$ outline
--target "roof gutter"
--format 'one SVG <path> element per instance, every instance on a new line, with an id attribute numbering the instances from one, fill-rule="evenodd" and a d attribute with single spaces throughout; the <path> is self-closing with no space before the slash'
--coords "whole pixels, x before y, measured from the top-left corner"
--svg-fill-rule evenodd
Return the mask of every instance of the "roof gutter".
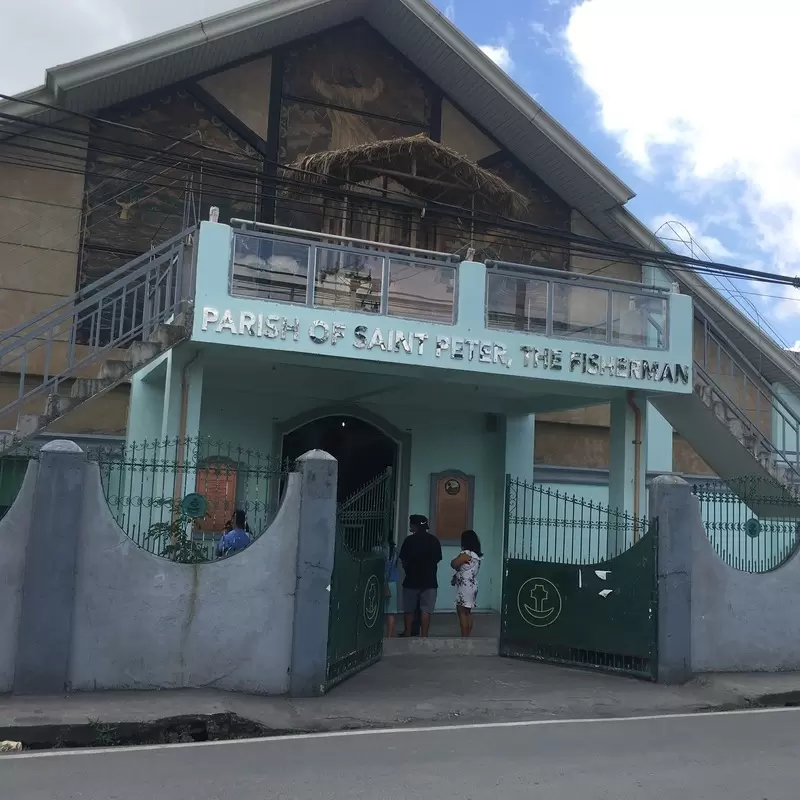
<path id="1" fill-rule="evenodd" d="M 800 366 L 769 336 L 762 331 L 728 301 L 699 276 L 690 271 L 672 271 L 667 267 L 663 267 L 673 279 L 684 285 L 687 289 L 717 314 L 729 325 L 738 331 L 756 347 L 763 351 L 776 367 L 785 373 L 794 384 L 800 386 Z M 654 250 L 670 251 L 657 238 L 654 233 L 645 227 L 640 221 L 624 208 L 618 208 L 611 213 L 614 220 L 642 246 Z"/>
<path id="2" fill-rule="evenodd" d="M 457 28 L 427 0 L 397 0 L 434 32 L 459 56 L 473 69 L 480 74 L 493 89 L 528 118 L 529 122 L 536 127 L 597 183 L 612 199 L 609 208 L 626 203 L 635 196 L 634 192 L 583 146 Z M 371 9 L 381 6 L 389 0 L 372 0 Z"/>
<path id="3" fill-rule="evenodd" d="M 265 23 L 328 3 L 331 0 L 275 0 L 269 3 L 257 3 L 203 20 L 84 59 L 56 67 L 47 71 L 47 86 L 58 101 L 61 93 L 79 86 L 188 50 Z"/>

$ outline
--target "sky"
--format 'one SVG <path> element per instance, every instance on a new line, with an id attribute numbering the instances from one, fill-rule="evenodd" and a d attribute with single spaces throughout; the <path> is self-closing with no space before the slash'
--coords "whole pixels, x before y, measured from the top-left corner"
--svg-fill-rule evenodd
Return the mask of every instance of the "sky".
<path id="1" fill-rule="evenodd" d="M 638 194 L 628 208 L 672 244 L 678 252 L 791 276 L 800 274 L 800 95 L 794 88 L 796 40 L 800 24 L 800 2 L 792 0 L 569 0 L 435 0 L 436 5 L 491 58 Z M 243 4 L 239 0 L 28 0 L 3 4 L 0 32 L 0 93 L 13 94 L 42 84 L 45 69 L 218 13 Z M 800 292 L 767 284 L 723 280 L 716 287 L 782 343 L 800 346 Z"/>

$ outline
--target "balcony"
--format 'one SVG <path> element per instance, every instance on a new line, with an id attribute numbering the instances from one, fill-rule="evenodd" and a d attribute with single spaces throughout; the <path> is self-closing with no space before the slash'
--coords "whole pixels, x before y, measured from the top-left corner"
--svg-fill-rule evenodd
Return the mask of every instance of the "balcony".
<path id="1" fill-rule="evenodd" d="M 485 370 L 484 365 L 561 380 L 582 380 L 623 385 L 646 379 L 651 391 L 691 391 L 691 299 L 662 288 L 550 269 L 497 262 L 475 263 L 446 254 L 263 225 L 247 230 L 204 222 L 198 246 L 196 309 L 193 340 L 319 353 L 321 345 L 341 346 L 323 352 L 343 357 L 382 360 L 415 355 L 417 363 L 454 369 Z"/>

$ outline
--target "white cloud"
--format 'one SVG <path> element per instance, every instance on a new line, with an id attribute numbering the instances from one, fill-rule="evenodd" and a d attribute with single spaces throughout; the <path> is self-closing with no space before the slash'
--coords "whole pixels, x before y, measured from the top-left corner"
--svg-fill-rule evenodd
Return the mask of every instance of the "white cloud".
<path id="1" fill-rule="evenodd" d="M 796 69 L 797 31 L 800 27 L 800 4 L 790 0 L 762 0 L 756 4 L 735 0 L 583 0 L 573 8 L 565 34 L 572 58 L 587 85 L 597 94 L 603 126 L 618 138 L 626 156 L 654 177 L 668 176 L 696 202 L 724 202 L 749 229 L 752 246 L 773 255 L 779 269 L 794 273 L 800 252 L 800 94 L 791 88 Z"/>
<path id="2" fill-rule="evenodd" d="M 502 69 L 508 73 L 512 70 L 514 65 L 508 48 L 504 45 L 481 45 L 480 48 L 490 59 Z"/>
<path id="3" fill-rule="evenodd" d="M 455 22 L 455 3 L 450 1 L 445 8 L 444 14 L 451 22 Z"/>
<path id="4" fill-rule="evenodd" d="M 71 61 L 182 25 L 215 15 L 246 4 L 247 0 L 160 0 L 138 0 L 134 3 L 120 0 L 27 0 L 23 2 L 2 3 L 2 23 L 0 27 L 0 93 L 12 94 L 42 85 L 47 68 Z"/>

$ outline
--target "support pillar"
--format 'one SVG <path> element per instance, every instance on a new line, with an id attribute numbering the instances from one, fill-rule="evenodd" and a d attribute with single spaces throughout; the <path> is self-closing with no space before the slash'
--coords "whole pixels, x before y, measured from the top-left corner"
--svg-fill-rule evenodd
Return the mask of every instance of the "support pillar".
<path id="1" fill-rule="evenodd" d="M 658 682 L 681 685 L 692 678 L 692 562 L 693 556 L 691 532 L 700 519 L 698 500 L 693 495 L 690 485 L 677 476 L 665 475 L 654 479 L 649 492 L 649 507 L 653 518 L 657 520 L 658 550 L 658 645 Z"/>
<path id="2" fill-rule="evenodd" d="M 69 689 L 69 667 L 75 594 L 78 539 L 81 529 L 87 459 L 80 447 L 71 441 L 55 440 L 42 447 L 34 494 L 29 536 L 25 557 L 24 579 L 18 632 L 13 689 L 14 693 L 45 694 L 60 694 Z"/>
<path id="3" fill-rule="evenodd" d="M 609 522 L 607 550 L 609 556 L 617 555 L 646 533 L 637 522 L 647 514 L 646 482 L 647 460 L 646 433 L 647 427 L 646 401 L 630 393 L 625 397 L 611 401 L 609 479 L 609 506 L 612 516 Z M 615 524 L 614 512 L 638 518 L 631 524 Z"/>
<path id="4" fill-rule="evenodd" d="M 297 461 L 297 467 L 302 477 L 293 634 L 290 682 L 290 694 L 299 698 L 324 694 L 327 672 L 328 632 L 331 596 L 330 592 L 334 561 L 336 526 L 338 463 L 334 457 L 320 449 L 303 454 Z"/>
<path id="5" fill-rule="evenodd" d="M 505 433 L 505 473 L 517 479 L 533 484 L 535 429 L 535 415 L 526 415 L 506 416 Z"/>

